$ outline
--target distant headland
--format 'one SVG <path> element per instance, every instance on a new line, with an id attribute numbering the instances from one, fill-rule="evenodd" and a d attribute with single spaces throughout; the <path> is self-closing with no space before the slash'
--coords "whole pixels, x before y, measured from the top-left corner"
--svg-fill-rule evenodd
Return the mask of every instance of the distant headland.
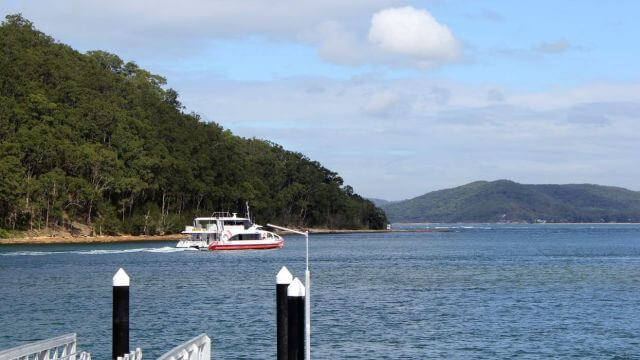
<path id="1" fill-rule="evenodd" d="M 393 202 L 370 199 L 384 210 L 391 222 L 430 222 L 459 223 L 463 222 L 514 223 L 640 223 L 640 192 L 616 187 L 587 184 L 547 185 L 538 185 L 522 184 L 507 180 L 477 181 L 458 187 L 430 192 L 411 199 Z"/>

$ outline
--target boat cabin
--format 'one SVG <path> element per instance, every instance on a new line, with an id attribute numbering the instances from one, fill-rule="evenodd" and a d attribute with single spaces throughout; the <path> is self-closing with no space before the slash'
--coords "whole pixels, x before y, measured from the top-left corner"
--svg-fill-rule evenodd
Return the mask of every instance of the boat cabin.
<path id="1" fill-rule="evenodd" d="M 249 219 L 237 217 L 236 213 L 231 214 L 233 215 L 225 214 L 227 216 L 217 216 L 214 213 L 214 217 L 203 217 L 195 218 L 193 224 L 193 228 L 188 231 L 224 232 L 222 231 L 229 230 L 233 232 L 248 230 L 253 225 Z"/>

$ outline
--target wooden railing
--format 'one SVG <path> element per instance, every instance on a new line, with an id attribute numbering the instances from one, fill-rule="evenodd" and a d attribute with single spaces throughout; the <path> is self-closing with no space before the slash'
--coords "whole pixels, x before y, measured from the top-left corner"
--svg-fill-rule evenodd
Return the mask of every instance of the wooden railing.
<path id="1" fill-rule="evenodd" d="M 90 354 L 84 351 L 77 353 L 76 335 L 75 332 L 53 338 L 39 341 L 0 351 L 0 360 L 91 360 Z"/>
<path id="2" fill-rule="evenodd" d="M 177 346 L 171 350 L 159 357 L 158 360 L 211 360 L 211 339 L 204 333 Z"/>

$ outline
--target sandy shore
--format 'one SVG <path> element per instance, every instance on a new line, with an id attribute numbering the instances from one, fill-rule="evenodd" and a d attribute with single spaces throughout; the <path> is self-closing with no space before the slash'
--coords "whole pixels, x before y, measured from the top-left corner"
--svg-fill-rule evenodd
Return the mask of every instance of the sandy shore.
<path id="1" fill-rule="evenodd" d="M 103 236 L 31 236 L 7 238 L 0 238 L 0 245 L 12 245 L 49 244 L 69 244 L 92 243 L 113 243 L 136 242 L 159 241 L 177 241 L 189 237 L 181 234 L 172 234 L 170 235 L 161 235 L 149 236 L 141 235 L 137 236 L 133 235 Z M 384 232 L 388 230 L 342 230 L 320 229 L 309 229 L 309 234 L 326 234 L 349 233 L 361 233 Z M 284 235 L 288 232 L 277 232 Z"/>
<path id="2" fill-rule="evenodd" d="M 186 237 L 181 234 L 171 234 L 173 235 L 153 236 L 147 236 L 143 235 L 139 236 L 126 235 L 116 236 L 96 236 L 92 237 L 88 236 L 51 236 L 21 237 L 0 239 L 0 244 L 8 245 L 29 244 L 61 244 L 84 243 L 108 243 L 131 242 L 160 241 L 177 241 Z"/>

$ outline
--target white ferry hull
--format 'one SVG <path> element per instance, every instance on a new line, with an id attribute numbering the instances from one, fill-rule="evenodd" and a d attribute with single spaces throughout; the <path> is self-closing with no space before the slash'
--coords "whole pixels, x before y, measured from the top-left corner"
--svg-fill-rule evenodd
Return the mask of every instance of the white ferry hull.
<path id="1" fill-rule="evenodd" d="M 247 241 L 235 242 L 214 242 L 209 245 L 208 248 L 209 251 L 240 250 L 253 250 L 274 249 L 278 249 L 284 247 L 284 240 L 280 240 L 273 242 L 251 242 Z"/>

